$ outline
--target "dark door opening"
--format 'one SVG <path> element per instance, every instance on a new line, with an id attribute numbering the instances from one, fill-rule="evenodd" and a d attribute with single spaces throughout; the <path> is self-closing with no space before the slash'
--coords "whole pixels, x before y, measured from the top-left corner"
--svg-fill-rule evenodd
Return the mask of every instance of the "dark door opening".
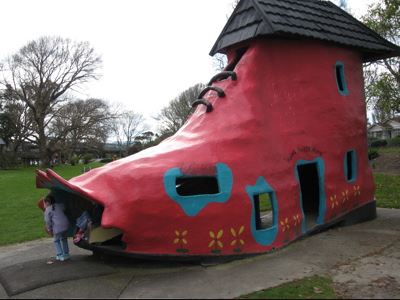
<path id="1" fill-rule="evenodd" d="M 306 230 L 310 229 L 316 225 L 319 213 L 320 203 L 320 189 L 318 168 L 317 163 L 311 163 L 307 164 L 299 165 L 298 164 L 297 169 L 301 191 L 301 199 L 302 205 L 305 221 L 306 226 Z"/>

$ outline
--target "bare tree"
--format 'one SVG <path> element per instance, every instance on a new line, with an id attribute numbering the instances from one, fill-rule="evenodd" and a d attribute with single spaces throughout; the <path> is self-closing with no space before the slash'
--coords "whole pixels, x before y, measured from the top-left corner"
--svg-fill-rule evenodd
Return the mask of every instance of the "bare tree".
<path id="1" fill-rule="evenodd" d="M 224 70 L 226 67 L 228 63 L 227 62 L 227 55 L 218 53 L 213 56 L 213 61 L 212 61 L 214 69 L 216 72 L 220 72 Z"/>
<path id="2" fill-rule="evenodd" d="M 232 7 L 232 9 L 233 11 L 241 0 L 234 0 L 231 5 Z"/>
<path id="3" fill-rule="evenodd" d="M 49 127 L 48 149 L 52 152 L 61 151 L 71 160 L 72 156 L 77 152 L 79 148 L 85 147 L 87 149 L 96 150 L 103 145 L 106 141 L 110 132 L 110 126 L 111 122 L 114 117 L 109 108 L 107 103 L 100 99 L 90 99 L 86 100 L 77 100 L 63 105 L 58 111 Z"/>
<path id="4" fill-rule="evenodd" d="M 0 81 L 6 94 L 15 101 L 25 104 L 28 109 L 28 113 L 32 115 L 35 133 L 33 137 L 40 150 L 40 155 L 42 166 L 49 166 L 52 151 L 49 145 L 49 126 L 61 108 L 61 103 L 67 100 L 67 92 L 74 91 L 88 81 L 99 78 L 97 72 L 101 64 L 101 59 L 86 41 L 78 43 L 58 37 L 43 37 L 37 40 L 31 41 L 3 63 L 3 77 Z"/>
<path id="5" fill-rule="evenodd" d="M 7 128 L 7 132 L 5 135 L 9 149 L 15 154 L 22 143 L 27 141 L 31 141 L 31 138 L 34 133 L 33 128 L 33 117 L 29 110 L 29 107 L 23 102 L 17 101 L 11 97 L 10 99 L 7 94 L 3 93 L 0 96 L 0 103 L 3 103 L 2 107 L 2 111 L 3 121 Z M 1 101 L 1 99 L 8 99 L 6 100 Z"/>
<path id="6" fill-rule="evenodd" d="M 374 109 L 377 119 L 389 118 L 395 114 L 400 113 L 400 57 L 395 57 L 367 64 L 363 67 L 366 81 L 366 89 L 367 103 L 369 107 Z M 365 24 L 393 43 L 400 44 L 400 0 L 380 0 L 370 6 L 367 13 L 362 19 Z"/>
<path id="7" fill-rule="evenodd" d="M 346 0 L 339 0 L 337 1 L 340 8 L 342 8 L 342 9 L 347 11 L 348 9 L 348 1 Z"/>
<path id="8" fill-rule="evenodd" d="M 193 101 L 195 101 L 200 93 L 204 89 L 205 85 L 201 83 L 199 83 L 183 92 L 169 103 L 169 105 L 163 108 L 160 113 L 156 118 L 160 123 L 160 132 L 163 137 L 167 137 L 172 135 L 182 127 L 192 112 L 193 110 L 191 105 Z"/>
<path id="9" fill-rule="evenodd" d="M 127 155 L 129 149 L 134 143 L 136 137 L 143 133 L 147 129 L 144 123 L 144 119 L 142 115 L 133 111 L 124 112 L 117 118 L 113 121 L 112 128 L 113 133 L 121 150 L 123 149 L 124 155 Z"/>

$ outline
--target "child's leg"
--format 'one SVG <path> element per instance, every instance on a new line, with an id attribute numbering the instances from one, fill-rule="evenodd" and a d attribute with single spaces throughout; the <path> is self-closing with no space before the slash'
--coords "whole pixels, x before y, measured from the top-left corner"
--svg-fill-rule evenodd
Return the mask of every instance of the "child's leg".
<path id="1" fill-rule="evenodd" d="M 67 232 L 64 232 L 62 235 L 61 241 L 62 243 L 63 255 L 67 255 L 68 257 L 69 253 L 69 248 L 68 243 Z"/>
<path id="2" fill-rule="evenodd" d="M 62 236 L 59 232 L 58 234 L 54 234 L 54 241 L 56 252 L 57 258 L 62 256 L 63 254 L 63 250 L 61 244 L 61 240 Z"/>

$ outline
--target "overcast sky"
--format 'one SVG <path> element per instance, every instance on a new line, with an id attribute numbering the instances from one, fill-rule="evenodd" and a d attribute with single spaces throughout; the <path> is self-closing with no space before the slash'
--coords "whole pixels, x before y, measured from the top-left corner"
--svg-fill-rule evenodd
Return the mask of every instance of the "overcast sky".
<path id="1" fill-rule="evenodd" d="M 1 37 L 0 60 L 15 52 L 29 41 L 44 35 L 59 36 L 78 41 L 89 41 L 96 51 L 103 59 L 102 77 L 99 81 L 88 84 L 79 98 L 98 97 L 113 103 L 121 103 L 128 109 L 142 113 L 150 120 L 172 99 L 185 89 L 199 82 L 207 82 L 215 73 L 211 58 L 208 54 L 232 11 L 232 0 L 98 0 L 0 0 L 0 9 L 2 13 L 0 19 Z M 349 9 L 357 18 L 365 13 L 368 5 L 378 0 L 348 0 Z"/>

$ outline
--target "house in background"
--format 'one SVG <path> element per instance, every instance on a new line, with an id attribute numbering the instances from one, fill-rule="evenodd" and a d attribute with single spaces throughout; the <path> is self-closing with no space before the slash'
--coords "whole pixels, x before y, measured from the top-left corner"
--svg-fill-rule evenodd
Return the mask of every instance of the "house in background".
<path id="1" fill-rule="evenodd" d="M 384 140 L 387 139 L 391 139 L 400 136 L 400 117 L 396 117 L 383 123 L 379 123 L 371 125 L 368 129 L 368 136 L 371 138 L 376 138 Z"/>

